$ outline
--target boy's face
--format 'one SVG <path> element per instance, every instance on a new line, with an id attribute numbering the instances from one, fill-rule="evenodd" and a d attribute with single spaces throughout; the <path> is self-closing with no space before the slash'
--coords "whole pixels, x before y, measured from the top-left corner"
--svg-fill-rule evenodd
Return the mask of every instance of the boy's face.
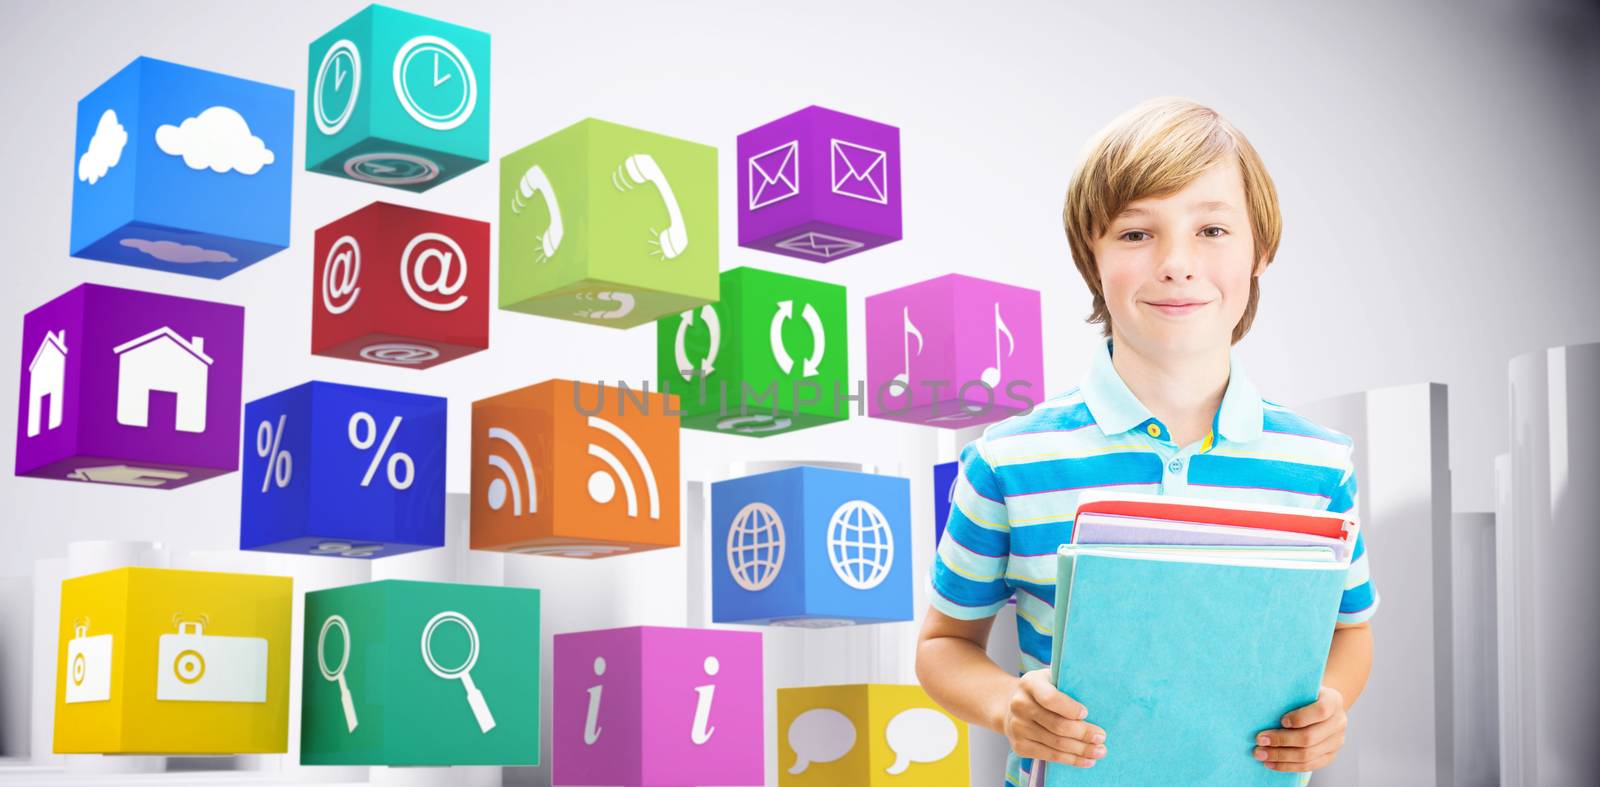
<path id="1" fill-rule="evenodd" d="M 1231 346 L 1232 332 L 1244 313 L 1255 263 L 1253 237 L 1238 160 L 1230 156 L 1214 165 L 1176 193 L 1132 201 L 1093 244 L 1103 291 L 1114 330 L 1114 341 L 1131 345 L 1147 357 L 1176 356 L 1214 351 Z"/>

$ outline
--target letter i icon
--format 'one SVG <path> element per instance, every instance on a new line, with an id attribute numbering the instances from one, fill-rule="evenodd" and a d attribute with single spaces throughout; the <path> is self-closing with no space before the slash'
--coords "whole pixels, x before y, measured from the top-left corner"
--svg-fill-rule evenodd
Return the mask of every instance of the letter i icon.
<path id="1" fill-rule="evenodd" d="M 708 727 L 710 711 L 716 684 L 708 684 L 694 688 L 698 698 L 691 736 L 694 745 L 701 745 L 707 742 L 715 731 L 715 727 Z M 708 656 L 704 662 L 704 671 L 707 676 L 715 676 L 720 668 L 720 664 L 716 656 Z"/>
<path id="2" fill-rule="evenodd" d="M 587 689 L 589 699 L 584 736 L 585 745 L 593 745 L 598 739 L 601 733 L 601 729 L 597 723 L 603 685 L 596 685 Z M 606 669 L 606 663 L 604 657 L 595 657 L 593 670 L 596 677 L 603 676 Z"/>

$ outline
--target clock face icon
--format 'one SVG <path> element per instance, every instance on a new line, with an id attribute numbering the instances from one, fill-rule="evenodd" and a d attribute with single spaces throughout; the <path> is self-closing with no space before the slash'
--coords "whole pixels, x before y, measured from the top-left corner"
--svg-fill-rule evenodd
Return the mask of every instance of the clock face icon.
<path id="1" fill-rule="evenodd" d="M 350 117 L 356 105 L 361 83 L 360 52 L 353 42 L 347 39 L 341 39 L 333 44 L 326 52 L 317 73 L 313 91 L 312 111 L 319 130 L 323 135 L 334 135 L 342 129 Z"/>
<path id="2" fill-rule="evenodd" d="M 477 90 L 475 75 L 466 57 L 455 45 L 440 37 L 425 35 L 412 38 L 399 48 L 393 63 L 393 81 L 399 103 L 411 117 L 425 127 L 442 131 L 459 127 L 471 117 L 476 104 Z"/>
<path id="3" fill-rule="evenodd" d="M 413 185 L 428 182 L 438 177 L 440 169 L 436 163 L 424 157 L 402 152 L 376 152 L 357 155 L 345 161 L 344 168 L 346 174 L 355 179 L 382 185 L 398 186 Z"/>

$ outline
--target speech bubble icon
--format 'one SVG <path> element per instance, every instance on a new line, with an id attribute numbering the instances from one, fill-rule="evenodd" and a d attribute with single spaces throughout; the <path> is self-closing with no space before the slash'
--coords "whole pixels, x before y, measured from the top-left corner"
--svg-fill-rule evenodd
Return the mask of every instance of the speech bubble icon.
<path id="1" fill-rule="evenodd" d="M 790 747 L 796 752 L 797 760 L 789 770 L 792 775 L 801 774 L 810 764 L 832 762 L 844 756 L 853 748 L 857 735 L 854 724 L 844 714 L 829 708 L 816 708 L 801 713 L 790 724 L 787 735 Z"/>
<path id="2" fill-rule="evenodd" d="M 898 775 L 906 771 L 913 762 L 931 763 L 943 759 L 955 750 L 959 741 L 958 731 L 953 721 L 943 713 L 929 708 L 912 708 L 901 712 L 891 719 L 885 731 L 889 747 L 896 754 L 896 760 L 886 771 L 891 775 Z"/>

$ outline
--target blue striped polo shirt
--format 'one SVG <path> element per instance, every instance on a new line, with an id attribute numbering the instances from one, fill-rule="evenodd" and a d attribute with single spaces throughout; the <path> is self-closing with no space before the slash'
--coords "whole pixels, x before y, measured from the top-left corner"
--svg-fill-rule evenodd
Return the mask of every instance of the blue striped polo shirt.
<path id="1" fill-rule="evenodd" d="M 1095 358 L 1080 385 L 1035 407 L 1032 411 L 989 425 L 980 437 L 963 448 L 950 512 L 932 571 L 932 606 L 953 619 L 978 619 L 994 615 L 1015 595 L 1021 672 L 1050 666 L 1057 546 L 1069 542 L 1078 495 L 1085 489 L 1114 488 L 1120 491 L 1194 497 L 1345 512 L 1358 504 L 1352 439 L 1260 397 L 1230 349 L 1230 381 L 1205 439 L 1178 447 L 1165 423 L 1154 417 L 1125 384 L 1111 363 L 1112 341 L 1096 342 Z M 1380 598 L 1370 580 L 1364 539 L 1359 532 L 1337 618 L 1340 623 L 1360 623 L 1373 615 Z M 1031 761 L 1008 757 L 1007 781 L 1025 786 Z"/>

